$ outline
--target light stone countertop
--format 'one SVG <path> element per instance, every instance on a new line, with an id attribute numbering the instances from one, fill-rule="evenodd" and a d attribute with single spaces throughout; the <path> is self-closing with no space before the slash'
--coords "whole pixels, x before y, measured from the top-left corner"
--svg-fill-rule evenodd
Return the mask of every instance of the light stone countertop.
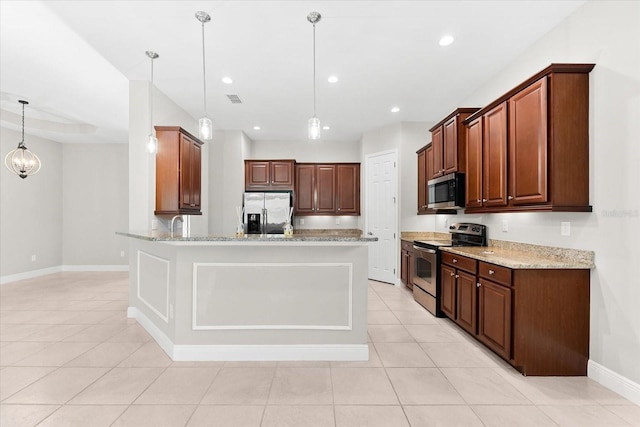
<path id="1" fill-rule="evenodd" d="M 490 241 L 490 246 L 484 247 L 445 247 L 440 250 L 513 269 L 595 269 L 594 253 L 589 251 L 542 246 L 500 241 Z M 499 242 L 498 246 L 491 244 Z"/>
<path id="2" fill-rule="evenodd" d="M 286 237 L 282 234 L 247 234 L 241 237 L 235 236 L 222 236 L 200 235 L 183 236 L 176 233 L 173 237 L 170 233 L 161 231 L 131 232 L 116 232 L 117 235 L 149 241 L 166 242 L 233 242 L 237 243 L 272 242 L 335 242 L 360 243 L 375 242 L 379 238 L 372 236 L 365 237 L 348 233 L 341 234 L 335 233 L 330 234 L 316 233 L 305 234 L 304 229 L 290 237 Z"/>

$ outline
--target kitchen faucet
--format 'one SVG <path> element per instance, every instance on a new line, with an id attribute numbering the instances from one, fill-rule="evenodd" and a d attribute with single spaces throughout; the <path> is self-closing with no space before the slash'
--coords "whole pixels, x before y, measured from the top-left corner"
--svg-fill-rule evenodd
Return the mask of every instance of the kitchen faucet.
<path id="1" fill-rule="evenodd" d="M 184 221 L 181 215 L 176 215 L 172 218 L 170 226 L 171 237 L 173 237 L 174 231 L 174 223 L 176 219 L 179 219 L 181 223 L 182 222 L 184 228 Z"/>

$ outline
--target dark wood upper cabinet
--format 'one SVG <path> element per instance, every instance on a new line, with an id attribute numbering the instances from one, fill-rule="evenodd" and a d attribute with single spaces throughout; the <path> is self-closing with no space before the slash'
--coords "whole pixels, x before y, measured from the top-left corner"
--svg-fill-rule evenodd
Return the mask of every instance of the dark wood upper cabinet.
<path id="1" fill-rule="evenodd" d="M 492 109 L 483 115 L 483 150 L 481 151 L 483 168 L 483 189 L 482 206 L 492 207 L 499 206 L 506 206 L 508 202 L 507 195 L 507 103 L 502 103 Z"/>
<path id="2" fill-rule="evenodd" d="M 467 208 L 474 207 L 481 207 L 483 196 L 483 158 L 482 154 L 483 142 L 483 126 L 482 117 L 479 117 L 466 127 L 467 156 L 466 165 L 466 194 L 465 205 Z"/>
<path id="3" fill-rule="evenodd" d="M 158 150 L 156 154 L 156 202 L 155 215 L 174 215 L 178 214 L 193 215 L 201 215 L 201 148 L 203 143 L 197 138 L 178 126 L 155 126 L 158 143 Z"/>
<path id="4" fill-rule="evenodd" d="M 430 130 L 432 134 L 433 160 L 430 165 L 431 175 L 428 175 L 428 180 L 447 174 L 454 172 L 465 172 L 466 160 L 466 133 L 464 127 L 463 121 L 479 108 L 458 108 Z"/>
<path id="5" fill-rule="evenodd" d="M 515 205 L 544 203 L 548 202 L 547 189 L 548 166 L 547 127 L 547 91 L 546 76 L 539 80 L 509 99 L 509 162 L 510 166 L 509 183 L 509 193 L 511 204 Z"/>
<path id="6" fill-rule="evenodd" d="M 359 215 L 360 211 L 360 164 L 338 164 L 336 167 L 336 196 L 337 210 L 340 215 Z"/>
<path id="7" fill-rule="evenodd" d="M 430 144 L 422 148 L 417 153 L 417 213 L 420 214 L 428 213 L 427 202 L 427 186 L 428 176 L 431 177 L 431 171 L 427 163 L 433 161 L 433 145 Z"/>
<path id="8" fill-rule="evenodd" d="M 245 160 L 245 191 L 276 191 L 281 190 L 286 191 L 290 191 L 294 190 L 294 160 Z"/>
<path id="9" fill-rule="evenodd" d="M 294 197 L 295 214 L 300 215 L 360 215 L 360 163 L 334 163 L 324 164 L 296 163 L 295 168 L 295 190 Z"/>
<path id="10" fill-rule="evenodd" d="M 472 213 L 520 211 L 578 211 L 589 212 L 593 209 L 589 204 L 589 75 L 595 64 L 552 64 L 466 119 L 467 135 L 473 134 L 469 128 L 479 117 L 483 118 L 483 143 L 482 160 L 478 159 L 479 153 L 475 147 L 467 146 L 467 165 L 483 163 L 483 205 L 468 204 L 465 211 Z M 477 197 L 475 192 L 470 198 Z"/>

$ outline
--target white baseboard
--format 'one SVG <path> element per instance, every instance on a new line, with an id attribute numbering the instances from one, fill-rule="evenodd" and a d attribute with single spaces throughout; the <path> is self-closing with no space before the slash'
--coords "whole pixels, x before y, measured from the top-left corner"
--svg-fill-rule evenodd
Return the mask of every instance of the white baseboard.
<path id="1" fill-rule="evenodd" d="M 0 285 L 37 277 L 60 272 L 88 272 L 93 271 L 98 272 L 103 271 L 107 272 L 114 271 L 129 271 L 129 265 L 60 265 L 52 267 L 36 270 L 10 275 L 0 276 Z"/>
<path id="2" fill-rule="evenodd" d="M 591 360 L 589 360 L 587 368 L 587 376 L 624 397 L 637 405 L 640 405 L 640 384 L 636 383 L 621 375 Z"/>
<path id="3" fill-rule="evenodd" d="M 136 319 L 145 330 L 153 337 L 172 360 L 177 361 L 365 361 L 369 359 L 369 349 L 367 344 L 357 345 L 336 345 L 328 344 L 306 345 L 176 345 L 152 322 L 139 310 L 135 307 L 128 307 L 127 316 Z"/>
<path id="4" fill-rule="evenodd" d="M 62 271 L 67 272 L 99 272 L 103 271 L 106 272 L 125 271 L 129 271 L 129 264 L 125 265 L 62 265 Z"/>
<path id="5" fill-rule="evenodd" d="M 20 273 L 9 275 L 0 276 L 0 285 L 22 280 L 33 278 L 50 274 L 60 272 L 62 271 L 62 266 L 56 266 L 47 268 Z"/>

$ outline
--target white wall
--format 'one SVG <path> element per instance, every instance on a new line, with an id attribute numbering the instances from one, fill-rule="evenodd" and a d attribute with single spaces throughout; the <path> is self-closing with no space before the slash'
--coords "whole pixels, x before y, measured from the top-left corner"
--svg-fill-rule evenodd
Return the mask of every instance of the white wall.
<path id="1" fill-rule="evenodd" d="M 640 290 L 636 271 L 640 261 L 640 247 L 637 242 L 640 226 L 640 194 L 637 187 L 640 182 L 640 72 L 640 2 L 590 1 L 532 46 L 519 58 L 461 103 L 465 105 L 485 105 L 553 62 L 596 63 L 590 75 L 590 199 L 594 213 L 530 213 L 442 216 L 434 217 L 436 231 L 445 231 L 445 220 L 480 222 L 487 225 L 490 238 L 595 251 L 596 269 L 591 272 L 591 307 L 590 360 L 640 385 Z M 571 221 L 571 237 L 560 236 L 561 221 Z M 509 232 L 501 232 L 502 220 L 508 220 Z M 442 111 L 443 117 L 450 112 Z"/>
<path id="2" fill-rule="evenodd" d="M 146 151 L 146 145 L 149 133 L 149 100 L 151 83 L 147 81 L 131 81 L 129 97 L 129 229 L 133 231 L 144 231 L 152 229 L 152 219 L 159 219 L 161 228 L 166 228 L 172 217 L 155 217 L 153 213 L 155 209 L 155 157 Z M 153 91 L 153 126 L 179 126 L 194 135 L 198 136 L 197 121 L 154 86 Z M 202 176 L 201 199 L 202 215 L 190 215 L 192 234 L 208 234 L 208 187 L 209 183 L 208 174 L 208 156 L 209 144 L 206 140 L 202 148 Z"/>
<path id="3" fill-rule="evenodd" d="M 121 237 L 116 236 L 116 231 L 126 231 L 128 227 L 128 168 L 128 148 L 126 144 L 62 144 L 62 202 L 63 206 L 62 227 L 62 252 L 64 265 L 128 265 L 128 243 Z M 125 251 L 125 256 L 120 255 L 120 251 Z"/>
<path id="4" fill-rule="evenodd" d="M 236 221 L 235 206 L 242 206 L 244 187 L 244 161 L 249 155 L 251 141 L 241 130 L 219 130 L 214 132 L 213 139 L 208 157 L 210 174 L 209 223 L 209 233 L 215 235 L 233 235 L 236 228 Z"/>
<path id="5" fill-rule="evenodd" d="M 62 148 L 59 143 L 25 134 L 25 145 L 41 159 L 42 169 L 35 175 L 22 179 L 10 172 L 3 164 L 0 169 L 0 276 L 8 276 L 48 268 L 56 267 L 62 265 L 62 230 L 61 225 L 63 212 L 61 187 L 62 179 Z M 8 152 L 16 148 L 21 138 L 21 133 L 4 128 L 0 128 L 0 151 L 2 155 L 2 162 Z M 36 261 L 31 261 L 32 255 L 36 255 Z"/>

